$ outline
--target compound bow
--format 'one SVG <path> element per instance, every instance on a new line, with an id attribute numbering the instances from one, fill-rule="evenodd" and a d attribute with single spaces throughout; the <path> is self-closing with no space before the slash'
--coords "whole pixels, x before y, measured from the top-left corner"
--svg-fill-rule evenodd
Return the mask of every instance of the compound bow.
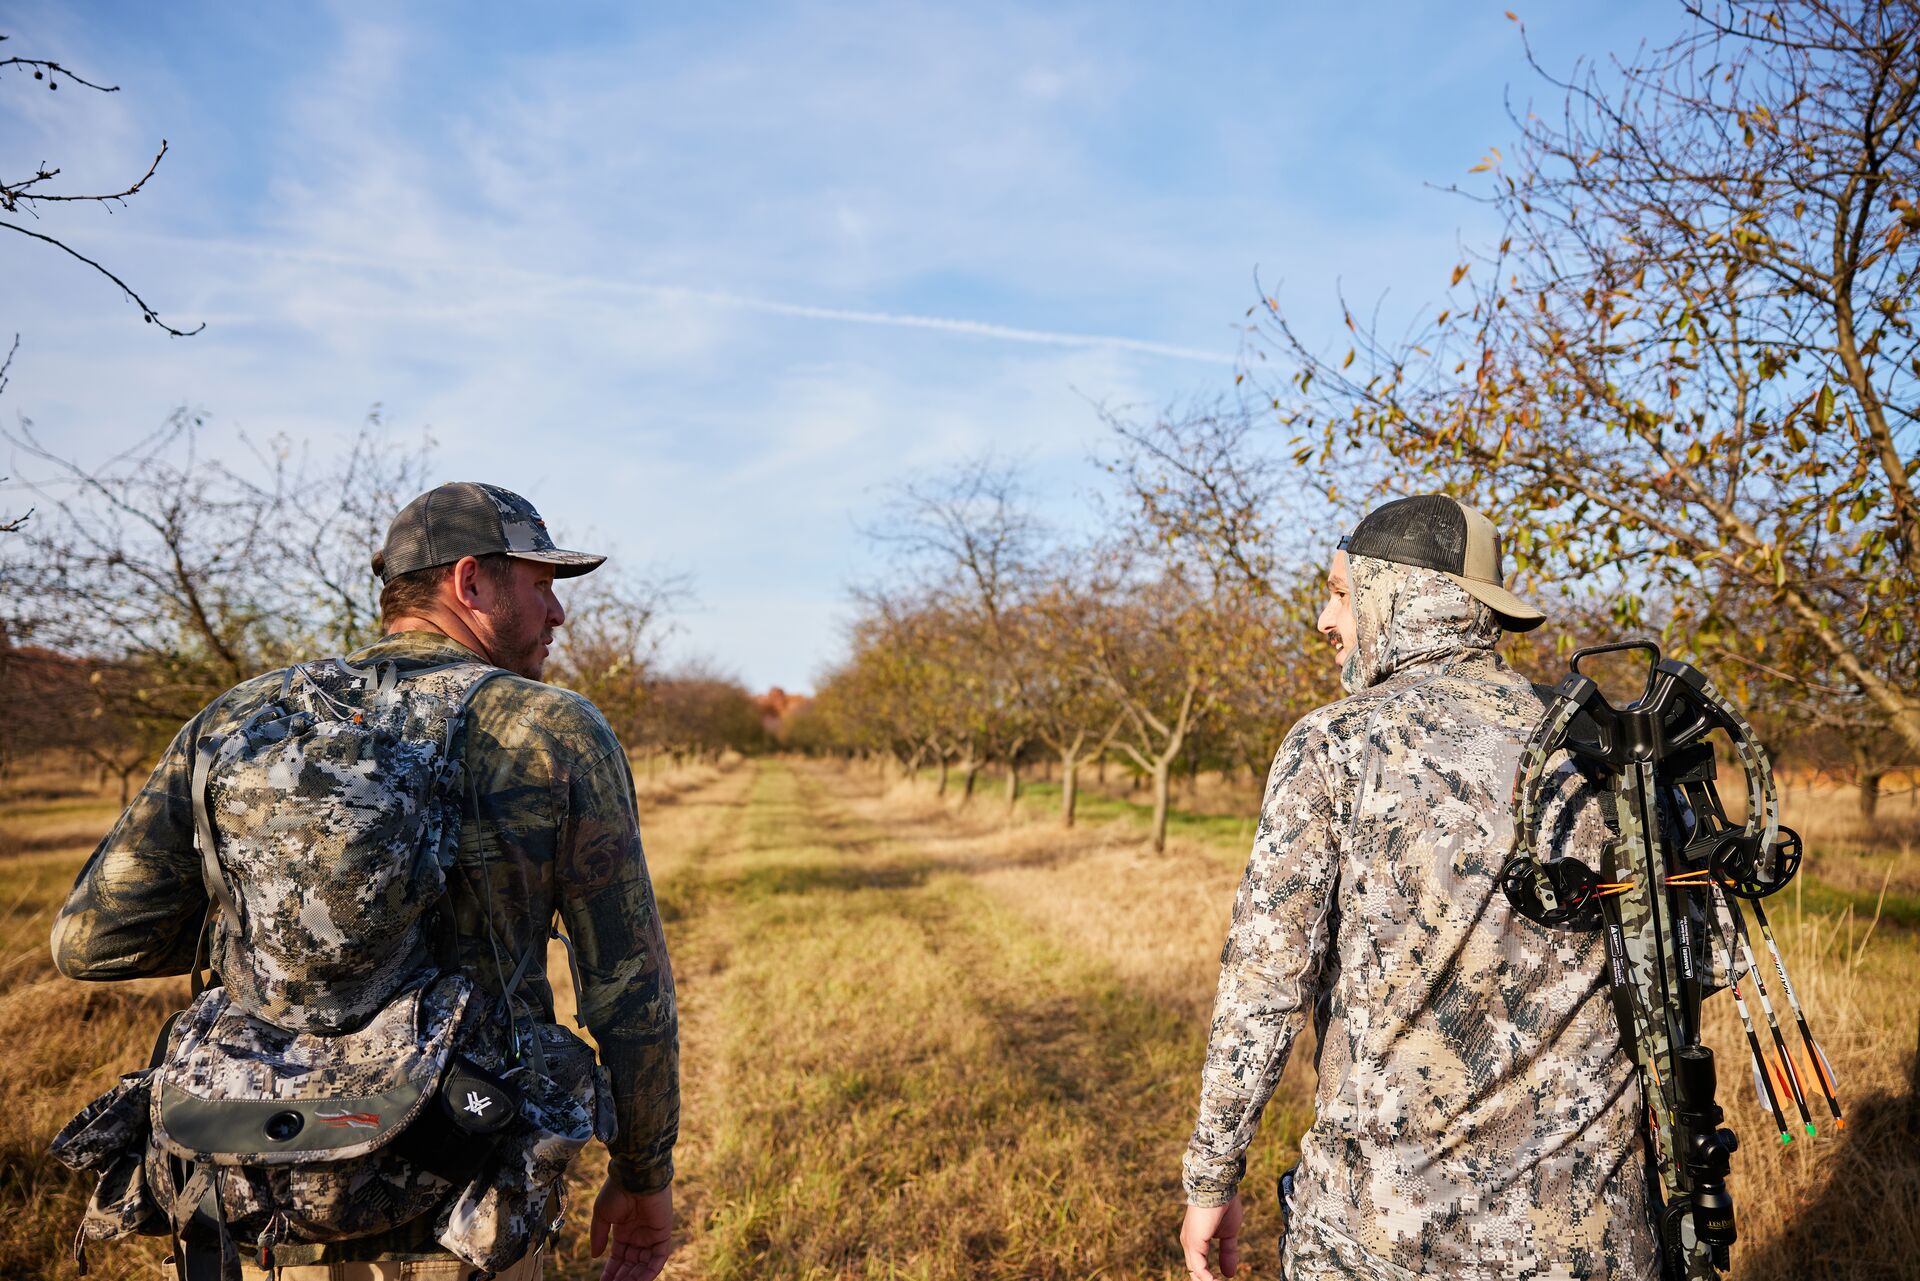
<path id="1" fill-rule="evenodd" d="M 1724 1182 L 1737 1141 L 1714 1099 L 1716 1080 L 1712 1051 L 1700 1041 L 1699 1015 L 1710 934 L 1720 947 L 1751 1057 L 1756 1095 L 1775 1120 L 1783 1145 L 1793 1140 L 1781 1100 L 1790 1094 L 1807 1136 L 1815 1133 L 1800 1072 L 1788 1048 L 1754 954 L 1741 903 L 1750 905 L 1835 1124 L 1844 1125 L 1830 1064 L 1811 1034 L 1761 900 L 1783 888 L 1799 868 L 1803 848 L 1796 833 L 1779 825 L 1778 799 L 1767 754 L 1743 715 L 1692 666 L 1664 658 L 1656 644 L 1639 641 L 1580 649 L 1522 757 L 1515 779 L 1513 848 L 1501 872 L 1502 887 L 1516 911 L 1543 926 L 1604 930 L 1609 983 L 1624 1042 L 1640 1076 L 1657 1185 L 1656 1224 L 1669 1276 L 1698 1281 L 1727 1268 L 1736 1234 L 1733 1202 Z M 1536 843 L 1550 760 L 1561 750 L 1606 781 L 1601 811 L 1611 834 L 1597 871 L 1575 857 L 1538 857 Z M 1579 664 L 1591 655 L 1637 650 L 1651 654 L 1646 687 L 1634 703 L 1615 709 Z M 1737 826 L 1727 816 L 1715 786 L 1715 731 L 1723 731 L 1743 769 L 1747 788 L 1746 820 Z M 1735 942 L 1768 1025 L 1777 1065 L 1766 1054 L 1743 994 Z"/>

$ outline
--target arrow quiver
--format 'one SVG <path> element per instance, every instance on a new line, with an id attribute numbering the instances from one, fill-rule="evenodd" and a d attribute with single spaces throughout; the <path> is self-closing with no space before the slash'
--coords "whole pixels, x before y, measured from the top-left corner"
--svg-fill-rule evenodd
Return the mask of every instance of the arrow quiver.
<path id="1" fill-rule="evenodd" d="M 1513 791 L 1514 843 L 1499 880 L 1516 912 L 1544 926 L 1604 932 L 1608 976 L 1624 1046 L 1635 1063 L 1646 1104 L 1657 1230 L 1668 1277 L 1706 1279 L 1727 1268 L 1736 1234 L 1733 1202 L 1724 1182 L 1738 1138 L 1722 1126 L 1713 1053 L 1700 1039 L 1700 1005 L 1717 948 L 1746 1034 L 1758 1100 L 1776 1121 L 1782 1143 L 1792 1142 L 1783 1102 L 1791 1097 L 1807 1135 L 1814 1134 L 1800 1067 L 1789 1052 L 1753 951 L 1742 905 L 1753 911 L 1835 1124 L 1842 1124 L 1830 1067 L 1809 1031 L 1761 901 L 1787 884 L 1800 866 L 1800 837 L 1779 825 L 1778 799 L 1767 754 L 1743 715 L 1692 666 L 1664 658 L 1653 642 L 1638 641 L 1578 650 L 1540 726 L 1524 748 Z M 1537 849 L 1542 804 L 1561 751 L 1604 788 L 1600 805 L 1609 833 L 1598 867 Z M 1616 709 L 1579 666 L 1586 657 L 1620 651 L 1645 651 L 1651 659 L 1646 685 L 1637 701 Z M 1743 771 L 1747 792 L 1744 822 L 1729 819 L 1715 786 L 1715 731 L 1721 732 Z M 1767 1020 L 1776 1064 L 1763 1049 L 1741 988 L 1750 981 Z"/>

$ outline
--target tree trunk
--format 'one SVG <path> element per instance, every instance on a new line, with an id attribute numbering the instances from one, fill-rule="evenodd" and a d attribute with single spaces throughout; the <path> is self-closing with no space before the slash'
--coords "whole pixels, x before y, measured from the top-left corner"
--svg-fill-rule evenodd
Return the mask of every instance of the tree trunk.
<path id="1" fill-rule="evenodd" d="M 1860 815 L 1869 820 L 1874 819 L 1881 794 L 1881 784 L 1885 772 L 1877 770 L 1860 773 L 1858 777 L 1858 802 Z"/>
<path id="2" fill-rule="evenodd" d="M 1007 809 L 1010 816 L 1016 808 L 1020 792 L 1019 766 L 1017 760 L 1010 760 L 1007 767 L 1007 786 L 1006 791 Z"/>
<path id="3" fill-rule="evenodd" d="M 1063 826 L 1070 829 L 1075 825 L 1077 796 L 1077 759 L 1072 753 L 1063 753 L 1061 761 L 1062 795 L 1062 807 L 1061 812 Z"/>
<path id="4" fill-rule="evenodd" d="M 944 796 L 948 787 L 949 777 L 949 761 L 942 755 L 939 764 L 937 795 Z"/>
<path id="5" fill-rule="evenodd" d="M 1163 852 L 1165 848 L 1168 817 L 1172 759 L 1166 756 L 1155 763 L 1153 774 L 1153 791 L 1154 799 L 1152 825 L 1152 847 L 1157 852 Z"/>
<path id="6" fill-rule="evenodd" d="M 979 762 L 970 760 L 963 765 L 963 786 L 961 800 L 962 806 L 970 801 L 973 794 L 980 766 Z"/>

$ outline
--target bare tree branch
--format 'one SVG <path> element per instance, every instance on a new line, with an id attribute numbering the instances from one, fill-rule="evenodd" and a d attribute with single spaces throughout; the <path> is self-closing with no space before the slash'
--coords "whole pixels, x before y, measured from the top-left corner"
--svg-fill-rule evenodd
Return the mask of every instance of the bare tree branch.
<path id="1" fill-rule="evenodd" d="M 153 176 L 169 147 L 164 138 L 147 169 L 139 178 L 119 190 L 100 193 L 55 193 L 40 189 L 62 171 L 42 162 L 31 176 L 11 183 L 0 179 L 0 210 L 16 215 L 39 216 L 36 206 L 43 204 L 94 204 L 112 207 L 139 193 Z M 39 232 L 9 221 L 0 221 L 0 227 L 52 246 L 111 281 L 137 307 L 146 323 L 154 324 L 172 337 L 189 337 L 204 329 L 204 322 L 187 330 L 170 325 L 122 278 L 95 259 L 73 248 L 59 235 Z M 0 73 L 31 70 L 34 80 L 45 81 L 50 89 L 57 89 L 62 79 L 102 93 L 119 92 L 119 86 L 94 83 L 51 60 L 14 57 L 0 60 Z"/>

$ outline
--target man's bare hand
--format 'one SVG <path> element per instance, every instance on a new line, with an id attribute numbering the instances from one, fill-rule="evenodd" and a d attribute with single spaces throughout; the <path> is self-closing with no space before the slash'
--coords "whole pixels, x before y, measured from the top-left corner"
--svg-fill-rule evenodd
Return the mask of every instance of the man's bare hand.
<path id="1" fill-rule="evenodd" d="M 611 1238 L 612 1250 L 602 1273 L 602 1281 L 651 1281 L 659 1275 L 672 1249 L 673 1220 L 671 1186 L 649 1194 L 628 1193 L 610 1174 L 594 1203 L 590 1232 L 590 1255 L 597 1259 L 605 1252 Z"/>
<path id="2" fill-rule="evenodd" d="M 1215 1275 L 1208 1267 L 1209 1244 L 1218 1241 L 1219 1276 L 1231 1278 L 1237 1272 L 1240 1254 L 1239 1240 L 1244 1213 L 1244 1202 L 1237 1193 L 1227 1204 L 1216 1207 L 1188 1206 L 1180 1235 L 1186 1268 L 1192 1281 L 1216 1281 Z"/>

